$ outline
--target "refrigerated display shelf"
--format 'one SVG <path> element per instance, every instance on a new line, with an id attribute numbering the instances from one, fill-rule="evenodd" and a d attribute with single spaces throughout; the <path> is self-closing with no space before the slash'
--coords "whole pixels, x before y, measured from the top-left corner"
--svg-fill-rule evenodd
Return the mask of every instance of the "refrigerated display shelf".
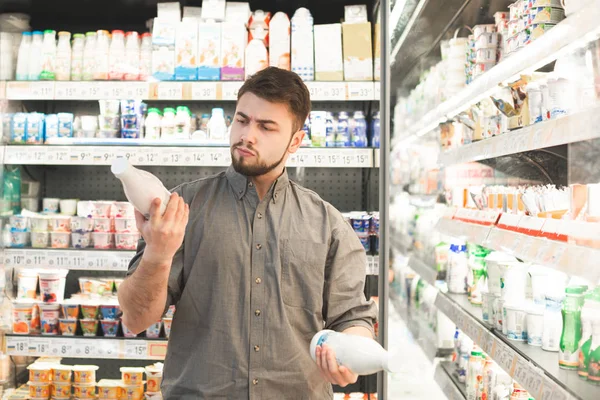
<path id="1" fill-rule="evenodd" d="M 231 165 L 231 155 L 229 147 L 203 147 L 188 145 L 173 147 L 169 146 L 143 145 L 138 141 L 119 145 L 83 145 L 64 145 L 60 146 L 48 145 L 12 145 L 4 146 L 3 159 L 4 164 L 33 165 L 110 165 L 115 158 L 120 157 L 126 158 L 135 166 L 198 166 L 225 167 Z M 291 155 L 286 166 L 293 167 L 340 168 L 373 168 L 373 148 L 302 148 L 296 153 Z"/>
<path id="2" fill-rule="evenodd" d="M 390 227 L 390 232 L 391 242 L 392 248 L 400 253 L 405 256 L 409 256 L 412 246 L 412 239 L 405 235 L 399 233 L 394 229 Z"/>
<path id="3" fill-rule="evenodd" d="M 21 249 L 7 248 L 2 250 L 2 258 L 6 267 L 45 269 L 54 269 L 59 268 L 73 270 L 118 271 L 127 271 L 129 263 L 136 251 L 118 250 L 71 249 L 47 249 L 29 248 Z"/>
<path id="4" fill-rule="evenodd" d="M 438 221 L 435 229 L 446 235 L 456 237 L 464 237 L 468 241 L 498 251 L 509 253 L 522 260 L 554 268 L 567 274 L 581 277 L 597 283 L 600 278 L 600 270 L 596 261 L 600 258 L 600 249 L 581 246 L 547 238 L 529 235 L 493 226 L 488 226 L 443 218 Z M 552 222 L 567 222 L 558 220 L 548 220 Z"/>
<path id="5" fill-rule="evenodd" d="M 408 266 L 413 270 L 423 279 L 432 286 L 436 286 L 437 276 L 437 271 L 428 264 L 424 262 L 419 258 L 415 256 L 411 256 L 408 262 Z"/>
<path id="6" fill-rule="evenodd" d="M 240 81 L 224 82 L 148 82 L 72 81 L 59 82 L 47 81 L 2 81 L 0 85 L 0 99 L 13 100 L 84 100 L 129 99 L 181 101 L 236 101 L 238 92 L 244 82 Z M 312 101 L 378 101 L 380 97 L 380 91 L 379 82 L 314 82 L 306 82 Z"/>
<path id="7" fill-rule="evenodd" d="M 467 397 L 465 384 L 458 381 L 457 375 L 455 371 L 456 369 L 453 362 L 448 361 L 443 361 L 437 364 L 434 375 L 434 379 L 447 397 L 448 400 L 466 400 Z"/>
<path id="8" fill-rule="evenodd" d="M 442 165 L 447 166 L 488 159 L 571 143 L 593 139 L 600 138 L 600 132 L 597 128 L 600 124 L 600 106 L 568 116 L 536 124 L 512 131 L 506 134 L 483 140 L 454 149 L 442 152 L 439 156 L 438 163 Z"/>
<path id="9" fill-rule="evenodd" d="M 400 140 L 413 136 L 420 136 L 434 129 L 441 122 L 453 117 L 490 95 L 499 85 L 514 80 L 522 73 L 529 73 L 534 71 L 592 40 L 596 39 L 600 29 L 598 22 L 600 18 L 600 2 L 590 1 L 580 10 L 559 23 L 553 28 L 524 48 L 504 59 L 500 63 L 478 78 L 456 95 L 428 112 L 403 135 Z"/>
<path id="10" fill-rule="evenodd" d="M 163 360 L 166 354 L 168 339 L 130 338 L 85 337 L 75 336 L 41 336 L 6 334 L 6 344 L 7 354 L 11 356 L 59 356 L 65 358 L 85 358 L 120 359 Z"/>

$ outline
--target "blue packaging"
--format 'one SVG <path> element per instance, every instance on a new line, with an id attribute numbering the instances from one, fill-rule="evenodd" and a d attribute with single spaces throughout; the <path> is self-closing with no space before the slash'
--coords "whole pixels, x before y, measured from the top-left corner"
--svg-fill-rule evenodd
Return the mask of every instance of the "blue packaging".
<path id="1" fill-rule="evenodd" d="M 353 216 L 351 220 L 351 223 L 353 228 L 355 232 L 360 233 L 368 233 L 370 230 L 370 223 L 371 219 L 370 216 Z"/>
<path id="2" fill-rule="evenodd" d="M 366 121 L 364 115 L 362 111 L 356 111 L 353 117 L 352 132 L 351 139 L 352 147 L 367 147 L 368 143 L 367 136 L 367 126 Z"/>
<path id="3" fill-rule="evenodd" d="M 13 143 L 25 143 L 27 138 L 27 113 L 15 113 L 12 118 L 10 130 L 10 141 Z"/>
<path id="4" fill-rule="evenodd" d="M 58 136 L 62 138 L 69 138 L 73 137 L 73 127 L 74 115 L 71 113 L 57 113 L 58 121 Z"/>
<path id="5" fill-rule="evenodd" d="M 44 135 L 45 141 L 55 138 L 59 137 L 59 119 L 57 114 L 47 114 L 45 120 L 45 130 Z"/>
<path id="6" fill-rule="evenodd" d="M 375 148 L 379 148 L 380 146 L 380 114 L 378 111 L 374 116 L 371 125 L 371 132 L 372 136 L 371 141 L 371 146 Z"/>
<path id="7" fill-rule="evenodd" d="M 197 80 L 206 81 L 218 81 L 221 79 L 220 72 L 220 68 L 208 67 L 202 66 L 197 68 Z"/>
<path id="8" fill-rule="evenodd" d="M 140 130 L 136 129 L 122 129 L 121 132 L 121 137 L 127 139 L 139 139 L 141 135 L 140 134 Z"/>
<path id="9" fill-rule="evenodd" d="M 141 118 L 136 114 L 125 114 L 121 116 L 121 128 L 124 130 L 138 130 L 141 128 L 140 123 Z"/>
<path id="10" fill-rule="evenodd" d="M 370 237 L 369 235 L 359 234 L 358 237 L 366 252 L 369 252 L 370 250 Z"/>
<path id="11" fill-rule="evenodd" d="M 42 144 L 44 141 L 44 121 L 45 115 L 42 113 L 29 113 L 27 116 L 26 141 L 29 144 Z"/>
<path id="12" fill-rule="evenodd" d="M 326 147 L 335 147 L 335 135 L 334 122 L 332 113 L 328 112 L 326 114 Z"/>
<path id="13" fill-rule="evenodd" d="M 194 81 L 198 80 L 197 71 L 198 69 L 195 67 L 191 68 L 191 67 L 176 66 L 175 69 L 175 80 L 182 81 Z"/>
<path id="14" fill-rule="evenodd" d="M 6 139 L 6 141 L 10 141 L 12 121 L 13 115 L 12 113 L 7 113 L 3 114 L 0 114 L 0 118 L 3 118 L 0 122 L 3 139 Z"/>
<path id="15" fill-rule="evenodd" d="M 336 129 L 335 143 L 335 147 L 350 147 L 351 143 L 350 131 L 349 129 L 348 114 L 345 112 L 340 112 L 338 117 L 338 121 Z"/>

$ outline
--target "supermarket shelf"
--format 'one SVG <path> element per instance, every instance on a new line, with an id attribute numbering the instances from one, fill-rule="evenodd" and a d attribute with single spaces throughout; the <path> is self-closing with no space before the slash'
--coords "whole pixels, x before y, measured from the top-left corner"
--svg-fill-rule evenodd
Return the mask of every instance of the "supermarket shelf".
<path id="1" fill-rule="evenodd" d="M 168 340 L 164 339 L 155 339 L 137 338 L 133 339 L 97 337 L 61 336 L 48 337 L 6 334 L 6 342 L 7 354 L 13 356 L 59 356 L 65 358 L 81 358 L 92 359 L 96 358 L 109 359 L 130 359 L 153 360 L 163 360 L 166 354 Z"/>
<path id="2" fill-rule="evenodd" d="M 111 165 L 114 158 L 123 157 L 129 159 L 132 164 L 139 166 L 201 166 L 222 167 L 229 166 L 231 162 L 231 155 L 229 147 L 206 147 L 184 146 L 172 147 L 139 145 L 139 141 L 130 146 L 126 145 L 65 146 L 43 145 L 10 145 L 4 147 L 4 164 L 33 165 Z M 298 152 L 290 156 L 287 166 L 292 167 L 370 168 L 373 166 L 373 149 L 365 148 L 301 148 Z"/>
<path id="3" fill-rule="evenodd" d="M 399 234 L 395 230 L 391 228 L 390 236 L 391 238 L 391 242 L 392 248 L 407 257 L 412 249 L 412 243 L 406 235 Z"/>
<path id="4" fill-rule="evenodd" d="M 69 249 L 32 249 L 4 249 L 2 252 L 2 259 L 6 267 L 49 269 L 62 268 L 64 269 L 75 270 L 127 271 L 129 263 L 135 254 L 135 251 L 112 250 L 91 250 Z"/>
<path id="5" fill-rule="evenodd" d="M 446 235 L 457 237 L 464 237 L 469 241 L 494 250 L 506 252 L 526 261 L 554 268 L 567 274 L 581 277 L 597 283 L 600 278 L 600 270 L 596 261 L 600 258 L 600 249 L 589 248 L 551 239 L 529 235 L 493 226 L 487 226 L 443 218 L 439 220 L 436 229 Z M 580 226 L 576 224 L 575 229 Z M 558 220 L 548 220 L 553 222 Z"/>
<path id="6" fill-rule="evenodd" d="M 544 351 L 539 347 L 529 346 L 523 342 L 511 341 L 482 321 L 482 314 L 481 307 L 476 307 L 469 302 L 466 295 L 446 294 L 439 292 L 435 303 L 438 309 L 448 316 L 458 327 L 489 355 L 536 399 L 573 399 L 588 400 L 597 399 L 599 394 L 599 388 L 579 378 L 576 372 L 561 370 L 558 365 L 558 354 Z"/>
<path id="7" fill-rule="evenodd" d="M 455 96 L 426 113 L 400 140 L 416 135 L 420 136 L 432 130 L 441 122 L 453 117 L 457 114 L 480 101 L 496 89 L 498 85 L 515 79 L 520 73 L 533 71 L 555 60 L 559 57 L 595 38 L 600 29 L 597 21 L 600 19 L 600 3 L 596 1 L 591 1 L 581 10 L 567 18 L 523 49 L 515 53 L 481 76 Z"/>
<path id="8" fill-rule="evenodd" d="M 449 400 L 464 400 L 467 398 L 466 393 L 466 388 L 464 383 L 460 383 L 456 374 L 454 363 L 448 361 L 444 361 L 437 364 L 434 375 L 434 380 L 440 387 Z"/>
<path id="9" fill-rule="evenodd" d="M 437 276 L 437 271 L 429 265 L 417 257 L 415 256 L 411 256 L 408 262 L 408 266 L 413 270 L 423 279 L 432 286 L 436 286 Z"/>
<path id="10" fill-rule="evenodd" d="M 163 100 L 174 101 L 235 101 L 239 90 L 244 82 L 239 81 L 229 82 L 113 82 L 84 81 L 80 82 L 25 81 L 0 82 L 0 99 L 15 100 L 92 100 L 115 99 Z M 306 82 L 313 101 L 368 101 L 379 100 L 379 82 Z"/>
<path id="11" fill-rule="evenodd" d="M 480 141 L 441 153 L 438 159 L 438 163 L 445 166 L 483 160 L 513 154 L 592 139 L 600 137 L 600 132 L 596 127 L 600 125 L 600 106 L 566 117 L 537 124 L 513 131 L 509 133 Z"/>

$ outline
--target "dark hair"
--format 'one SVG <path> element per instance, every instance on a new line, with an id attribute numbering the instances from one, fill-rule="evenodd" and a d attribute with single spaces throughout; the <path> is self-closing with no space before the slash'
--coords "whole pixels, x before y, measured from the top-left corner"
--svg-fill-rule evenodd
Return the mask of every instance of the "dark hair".
<path id="1" fill-rule="evenodd" d="M 238 92 L 238 100 L 246 93 L 251 93 L 261 98 L 270 102 L 286 105 L 294 117 L 293 126 L 293 133 L 302 129 L 311 109 L 310 92 L 302 80 L 296 73 L 275 67 L 269 67 L 260 71 L 248 78 Z"/>

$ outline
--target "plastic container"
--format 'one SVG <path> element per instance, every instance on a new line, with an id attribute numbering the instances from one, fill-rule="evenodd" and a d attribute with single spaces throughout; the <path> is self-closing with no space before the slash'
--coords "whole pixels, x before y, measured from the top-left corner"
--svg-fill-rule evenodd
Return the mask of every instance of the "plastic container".
<path id="1" fill-rule="evenodd" d="M 71 78 L 71 57 L 72 53 L 70 39 L 71 41 L 71 36 L 70 32 L 62 31 L 58 33 L 58 43 L 56 48 L 55 71 L 55 79 L 58 81 L 69 81 Z"/>
<path id="2" fill-rule="evenodd" d="M 71 399 L 72 385 L 70 382 L 53 382 L 51 389 L 51 393 L 53 400 L 60 399 Z"/>
<path id="3" fill-rule="evenodd" d="M 113 292 L 112 291 L 113 280 L 91 278 L 83 277 L 79 277 L 79 284 L 81 293 L 86 294 L 98 295 L 102 295 Z M 87 305 L 92 306 L 99 308 L 98 304 L 85 304 L 85 303 L 81 305 L 83 310 L 83 305 Z"/>
<path id="4" fill-rule="evenodd" d="M 30 383 L 48 383 L 52 382 L 52 365 L 47 363 L 37 362 L 30 364 L 27 368 L 29 372 L 29 379 Z"/>
<path id="5" fill-rule="evenodd" d="M 14 300 L 12 305 L 13 307 L 13 334 L 21 334 L 28 335 L 32 330 L 32 325 L 34 302 L 32 302 L 21 300 Z"/>
<path id="6" fill-rule="evenodd" d="M 98 328 L 99 322 L 97 319 L 80 319 L 80 324 L 82 329 L 83 335 L 83 336 L 92 337 L 96 336 Z"/>
<path id="7" fill-rule="evenodd" d="M 59 321 L 59 328 L 61 335 L 66 336 L 74 336 L 76 333 L 78 320 L 76 319 L 68 319 L 60 318 Z"/>
<path id="8" fill-rule="evenodd" d="M 107 379 L 103 379 L 98 382 L 97 386 L 98 390 L 98 400 L 111 400 L 118 399 L 120 394 L 120 387 L 122 384 L 122 382 L 118 380 Z"/>
<path id="9" fill-rule="evenodd" d="M 93 201 L 92 204 L 93 208 L 92 209 L 92 216 L 95 218 L 110 218 L 111 214 L 112 202 L 104 201 Z"/>
<path id="10" fill-rule="evenodd" d="M 162 327 L 162 320 L 153 324 L 149 327 L 147 328 L 146 333 L 146 337 L 155 339 L 160 337 L 160 335 Z"/>
<path id="11" fill-rule="evenodd" d="M 121 30 L 113 30 L 112 32 L 109 50 L 109 57 L 108 80 L 123 80 L 125 73 L 125 41 L 124 32 Z"/>
<path id="12" fill-rule="evenodd" d="M 140 233 L 116 233 L 115 236 L 115 246 L 117 249 L 128 250 L 136 250 L 138 242 L 140 238 Z"/>
<path id="13" fill-rule="evenodd" d="M 64 299 L 65 283 L 68 270 L 64 270 L 58 269 L 59 270 L 45 271 L 39 271 L 40 291 L 43 303 L 62 303 Z"/>
<path id="14" fill-rule="evenodd" d="M 224 117 L 224 110 L 221 108 L 213 108 L 212 111 L 211 117 L 208 124 L 208 132 L 210 140 L 221 141 L 225 141 L 227 138 L 227 128 Z"/>
<path id="15" fill-rule="evenodd" d="M 72 371 L 72 366 L 60 364 L 52 364 L 53 380 L 54 383 L 71 383 Z"/>
<path id="16" fill-rule="evenodd" d="M 94 70 L 95 72 L 95 60 L 96 38 L 96 32 L 87 32 L 85 37 L 85 41 L 83 53 L 83 59 L 82 80 L 87 81 L 93 80 Z"/>
<path id="17" fill-rule="evenodd" d="M 38 273 L 34 270 L 23 269 L 18 271 L 18 282 L 17 299 L 36 299 L 36 295 L 38 282 Z"/>
<path id="18" fill-rule="evenodd" d="M 90 247 L 92 241 L 91 237 L 91 233 L 71 233 L 71 242 L 73 247 L 76 248 L 81 249 Z"/>
<path id="19" fill-rule="evenodd" d="M 143 384 L 143 375 L 146 369 L 139 367 L 121 367 L 120 370 L 122 378 L 123 383 L 128 386 L 139 385 Z"/>
<path id="20" fill-rule="evenodd" d="M 84 34 L 79 33 L 73 35 L 73 39 L 71 57 L 71 81 L 81 81 L 83 76 L 83 62 L 84 58 L 85 36 Z"/>
<path id="21" fill-rule="evenodd" d="M 92 235 L 92 239 L 94 246 L 95 249 L 109 249 L 113 248 L 113 234 L 111 233 L 107 233 L 93 232 Z"/>
<path id="22" fill-rule="evenodd" d="M 120 312 L 121 311 L 119 306 L 117 305 L 100 305 L 100 314 L 103 320 L 118 320 Z"/>
<path id="23" fill-rule="evenodd" d="M 16 232 L 25 232 L 29 230 L 29 218 L 25 216 L 19 215 L 14 215 L 9 217 L 9 223 L 11 227 L 11 231 Z"/>
<path id="24" fill-rule="evenodd" d="M 134 332 L 130 330 L 126 327 L 121 318 L 121 324 L 123 332 L 124 337 L 127 338 L 133 338 L 137 337 L 137 334 Z"/>
<path id="25" fill-rule="evenodd" d="M 40 79 L 42 61 L 43 33 L 40 31 L 33 31 L 32 34 L 32 41 L 29 54 L 28 61 L 28 79 L 31 80 L 36 81 Z"/>
<path id="26" fill-rule="evenodd" d="M 55 215 L 50 218 L 50 232 L 65 232 L 70 233 L 70 224 L 71 217 L 62 215 Z"/>
<path id="27" fill-rule="evenodd" d="M 54 336 L 59 334 L 59 322 L 60 310 L 61 306 L 57 303 L 52 303 L 48 304 L 39 304 L 40 312 L 41 327 L 41 331 L 42 335 L 50 335 Z"/>
<path id="28" fill-rule="evenodd" d="M 77 209 L 77 202 L 79 202 L 75 199 L 63 199 L 59 201 L 60 209 L 60 213 L 63 215 L 72 216 L 76 215 Z"/>
<path id="29" fill-rule="evenodd" d="M 74 365 L 72 368 L 73 373 L 74 383 L 79 384 L 95 384 L 96 380 L 96 372 L 100 367 L 93 365 Z"/>
<path id="30" fill-rule="evenodd" d="M 566 296 L 562 308 L 563 327 L 560 341 L 559 360 L 559 367 L 563 369 L 572 370 L 577 370 L 579 365 L 579 342 L 581 341 L 582 333 L 581 311 L 584 303 L 584 294 L 588 288 L 587 286 L 571 286 L 566 288 Z"/>
<path id="31" fill-rule="evenodd" d="M 144 397 L 144 388 L 143 384 L 139 385 L 125 385 L 121 386 L 122 394 L 123 398 L 130 400 L 142 400 Z"/>
<path id="32" fill-rule="evenodd" d="M 50 243 L 50 233 L 48 232 L 31 232 L 31 239 L 32 247 L 37 248 L 48 248 Z"/>
<path id="33" fill-rule="evenodd" d="M 49 218 L 45 217 L 32 217 L 30 218 L 31 230 L 34 232 L 48 232 L 49 230 Z"/>
<path id="34" fill-rule="evenodd" d="M 10 235 L 11 238 L 10 247 L 17 248 L 22 248 L 28 246 L 30 242 L 30 233 L 28 232 L 11 232 Z"/>
<path id="35" fill-rule="evenodd" d="M 62 314 L 64 318 L 74 319 L 78 319 L 79 317 L 79 305 L 75 303 L 69 303 L 65 302 L 61 304 L 62 312 Z"/>
<path id="36" fill-rule="evenodd" d="M 93 383 L 87 383 L 83 384 L 79 383 L 73 383 L 73 396 L 78 399 L 96 399 L 96 386 L 95 382 Z M 77 374 L 77 372 L 74 373 Z M 95 371 L 94 374 L 95 376 Z"/>
<path id="37" fill-rule="evenodd" d="M 520 306 L 516 305 L 505 305 L 506 315 L 506 319 L 503 324 L 506 324 L 507 338 L 511 340 L 520 341 L 527 341 L 527 320 L 526 318 L 527 314 L 525 310 Z"/>
<path id="38" fill-rule="evenodd" d="M 93 221 L 93 231 L 96 232 L 107 233 L 112 232 L 112 221 L 111 219 L 106 217 L 107 218 L 101 217 L 103 218 L 94 218 Z"/>
<path id="39" fill-rule="evenodd" d="M 147 392 L 152 393 L 160 393 L 160 388 L 163 376 L 163 372 L 162 368 L 156 367 L 155 365 L 151 365 L 146 367 L 145 366 L 145 370 L 147 382 L 146 384 L 147 388 Z"/>
<path id="40" fill-rule="evenodd" d="M 171 140 L 175 138 L 175 126 L 176 122 L 175 117 L 175 109 L 171 108 L 165 108 L 163 114 L 161 121 L 161 136 L 160 134 L 161 139 Z"/>
<path id="41" fill-rule="evenodd" d="M 50 383 L 42 382 L 28 382 L 29 388 L 29 395 L 31 399 L 48 399 L 50 395 Z"/>
<path id="42" fill-rule="evenodd" d="M 544 306 L 534 306 L 529 309 L 527 313 L 527 341 L 528 345 L 542 347 L 542 340 L 544 325 L 543 327 L 544 319 Z"/>
<path id="43" fill-rule="evenodd" d="M 29 57 L 31 49 L 32 37 L 32 32 L 23 32 L 17 58 L 16 77 L 16 81 L 24 81 L 28 80 L 28 69 Z"/>
<path id="44" fill-rule="evenodd" d="M 161 127 L 162 115 L 159 109 L 155 108 L 150 108 L 146 117 L 145 122 L 145 138 L 151 140 L 156 140 L 160 139 L 161 131 Z"/>
<path id="45" fill-rule="evenodd" d="M 51 248 L 68 248 L 70 244 L 70 238 L 71 234 L 67 232 L 51 232 L 50 235 Z"/>
<path id="46" fill-rule="evenodd" d="M 135 208 L 131 203 L 127 202 L 115 202 L 113 209 L 113 217 L 115 217 L 115 226 L 117 223 L 117 219 L 132 219 L 135 225 Z M 137 227 L 135 227 L 135 231 L 137 231 Z"/>
<path id="47" fill-rule="evenodd" d="M 56 48 L 56 32 L 52 30 L 45 30 L 43 39 L 42 48 L 41 65 L 40 80 L 55 80 L 55 74 Z"/>
<path id="48" fill-rule="evenodd" d="M 81 304 L 81 313 L 83 318 L 86 319 L 97 319 L 99 312 L 99 308 L 101 307 L 97 304 Z"/>
<path id="49" fill-rule="evenodd" d="M 94 56 L 95 61 L 94 63 L 93 80 L 107 80 L 109 72 L 109 62 L 110 36 L 108 31 L 102 30 L 98 30 L 96 33 L 96 38 Z"/>
<path id="50" fill-rule="evenodd" d="M 172 318 L 163 318 L 162 320 L 164 328 L 165 333 L 165 337 L 168 339 L 170 336 L 171 329 L 172 323 Z"/>
<path id="51" fill-rule="evenodd" d="M 115 218 L 114 222 L 115 226 L 115 231 L 117 234 L 128 233 L 137 233 L 138 231 L 135 218 Z M 118 243 L 118 238 L 117 241 Z"/>
<path id="52" fill-rule="evenodd" d="M 105 337 L 116 337 L 118 332 L 119 326 L 119 320 L 112 320 L 105 319 L 101 320 L 101 325 L 103 333 Z"/>

